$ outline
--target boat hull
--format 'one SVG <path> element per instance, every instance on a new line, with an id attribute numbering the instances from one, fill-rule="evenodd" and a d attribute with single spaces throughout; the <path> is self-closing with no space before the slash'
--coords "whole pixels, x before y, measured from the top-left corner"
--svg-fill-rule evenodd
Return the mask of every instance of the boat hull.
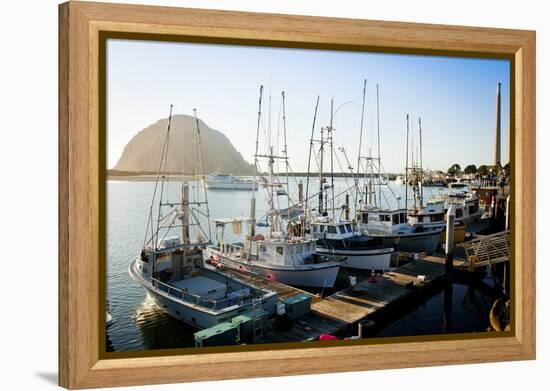
<path id="1" fill-rule="evenodd" d="M 227 308 L 221 311 L 215 311 L 196 305 L 179 300 L 165 292 L 154 287 L 147 280 L 143 278 L 135 268 L 136 260 L 129 266 L 129 272 L 132 278 L 142 285 L 147 291 L 149 295 L 166 314 L 176 319 L 184 322 L 199 329 L 208 328 L 220 323 L 228 321 L 232 318 L 247 312 L 253 310 L 252 303 L 241 305 L 235 305 L 234 308 Z M 269 314 L 273 313 L 277 299 L 276 295 L 262 298 L 261 307 Z"/>
<path id="2" fill-rule="evenodd" d="M 440 240 L 441 230 L 432 230 L 431 232 L 397 235 L 382 237 L 385 244 L 395 244 L 399 251 L 420 253 L 418 252 L 425 252 L 431 254 L 437 250 Z"/>
<path id="3" fill-rule="evenodd" d="M 302 287 L 321 288 L 333 288 L 341 263 L 339 262 L 327 262 L 323 264 L 319 264 L 305 265 L 299 268 L 271 267 L 234 259 L 226 256 L 216 250 L 210 250 L 209 253 L 216 258 L 217 262 L 221 262 L 223 265 L 237 270 L 244 271 L 259 275 L 270 280 L 280 282 L 289 285 Z"/>
<path id="4" fill-rule="evenodd" d="M 397 267 L 398 253 L 392 249 L 389 251 L 367 250 L 355 250 L 335 249 L 331 249 L 324 247 L 316 247 L 316 253 L 324 255 L 346 256 L 346 260 L 344 261 L 343 266 L 354 269 L 373 270 L 392 270 Z"/>

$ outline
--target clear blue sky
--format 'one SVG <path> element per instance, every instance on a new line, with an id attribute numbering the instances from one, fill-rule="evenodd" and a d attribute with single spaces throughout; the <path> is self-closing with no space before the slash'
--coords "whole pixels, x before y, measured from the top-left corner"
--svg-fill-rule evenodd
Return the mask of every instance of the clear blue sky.
<path id="1" fill-rule="evenodd" d="M 509 104 L 509 61 L 499 60 L 328 51 L 120 40 L 109 40 L 107 48 L 107 144 L 108 168 L 115 165 L 125 145 L 135 133 L 160 119 L 168 116 L 169 105 L 174 104 L 175 113 L 192 114 L 193 107 L 209 126 L 226 134 L 245 159 L 252 163 L 256 126 L 259 85 L 264 84 L 264 124 L 267 129 L 270 90 L 272 97 L 272 134 L 274 139 L 278 128 L 281 89 L 286 92 L 286 112 L 291 164 L 294 171 L 306 171 L 307 153 L 316 96 L 321 95 L 317 125 L 327 126 L 330 114 L 330 99 L 334 98 L 335 109 L 348 100 L 358 104 L 344 104 L 335 115 L 335 143 L 344 147 L 352 162 L 357 159 L 363 79 L 367 78 L 367 98 L 363 155 L 376 141 L 376 83 L 380 85 L 381 154 L 384 166 L 388 172 L 402 172 L 405 162 L 405 114 L 410 112 L 416 133 L 419 115 L 422 119 L 424 168 L 445 170 L 452 164 L 492 164 L 494 140 L 496 83 L 502 82 L 502 163 L 508 162 Z"/>

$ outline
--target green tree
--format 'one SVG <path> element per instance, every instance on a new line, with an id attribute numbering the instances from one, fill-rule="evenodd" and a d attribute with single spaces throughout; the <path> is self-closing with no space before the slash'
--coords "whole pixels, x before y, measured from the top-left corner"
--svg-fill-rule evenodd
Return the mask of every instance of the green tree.
<path id="1" fill-rule="evenodd" d="M 476 174 L 477 172 L 477 166 L 472 164 L 465 167 L 464 172 L 466 174 Z"/>
<path id="2" fill-rule="evenodd" d="M 477 170 L 477 174 L 482 175 L 480 176 L 487 175 L 489 173 L 490 167 L 486 165 L 480 165 Z"/>
<path id="3" fill-rule="evenodd" d="M 447 174 L 450 176 L 459 176 L 461 173 L 461 169 L 460 165 L 455 163 L 448 169 Z"/>

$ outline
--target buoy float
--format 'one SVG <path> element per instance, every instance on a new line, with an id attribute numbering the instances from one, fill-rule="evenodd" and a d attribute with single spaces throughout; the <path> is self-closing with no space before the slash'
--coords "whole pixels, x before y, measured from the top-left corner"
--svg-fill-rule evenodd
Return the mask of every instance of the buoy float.
<path id="1" fill-rule="evenodd" d="M 338 338 L 332 335 L 328 334 L 321 334 L 319 337 L 319 341 L 337 340 Z"/>
<path id="2" fill-rule="evenodd" d="M 371 274 L 371 275 L 368 280 L 369 283 L 377 283 L 377 281 L 376 274 L 374 269 L 373 267 Z"/>

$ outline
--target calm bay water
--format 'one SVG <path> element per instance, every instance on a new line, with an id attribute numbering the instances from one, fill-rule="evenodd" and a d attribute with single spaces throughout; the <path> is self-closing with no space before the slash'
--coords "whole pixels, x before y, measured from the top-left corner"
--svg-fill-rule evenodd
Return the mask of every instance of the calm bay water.
<path id="1" fill-rule="evenodd" d="M 155 182 L 121 181 L 107 181 L 107 292 L 109 311 L 115 322 L 107 330 L 109 348 L 115 351 L 128 351 L 185 347 L 194 346 L 193 333 L 197 330 L 164 314 L 147 295 L 145 290 L 128 275 L 128 267 L 131 261 L 138 256 L 143 245 L 146 227 Z M 430 334 L 445 332 L 469 332 L 486 330 L 490 300 L 476 290 L 465 285 L 455 284 L 452 294 L 452 323 L 445 322 L 443 305 L 444 291 L 437 293 L 417 308 L 397 319 L 379 332 L 379 336 Z M 235 191 L 209 190 L 207 194 L 211 218 L 230 218 L 238 216 L 249 216 L 251 191 Z M 395 197 L 404 197 L 404 186 L 396 182 L 392 182 L 389 189 L 384 190 L 382 198 L 395 207 L 397 203 Z M 342 194 L 335 202 L 336 207 L 344 203 L 344 194 L 352 182 L 338 177 L 335 181 L 335 194 Z M 170 182 L 165 190 L 169 200 L 176 202 L 181 198 L 181 182 Z M 266 202 L 266 192 L 261 188 L 257 193 L 257 217 L 260 221 L 265 216 Z M 197 200 L 205 198 L 197 196 L 202 189 L 196 182 L 190 182 L 190 197 Z M 296 200 L 299 178 L 290 178 L 290 197 Z M 279 196 L 275 205 L 280 208 L 287 208 L 287 196 Z M 425 188 L 426 199 L 442 190 L 436 188 Z M 310 179 L 310 195 L 319 187 L 315 179 Z M 215 241 L 215 227 L 211 226 L 212 241 Z M 205 219 L 202 226 L 208 232 Z M 231 232 L 226 232 L 226 236 L 231 238 Z M 306 183 L 303 179 L 305 194 Z"/>

